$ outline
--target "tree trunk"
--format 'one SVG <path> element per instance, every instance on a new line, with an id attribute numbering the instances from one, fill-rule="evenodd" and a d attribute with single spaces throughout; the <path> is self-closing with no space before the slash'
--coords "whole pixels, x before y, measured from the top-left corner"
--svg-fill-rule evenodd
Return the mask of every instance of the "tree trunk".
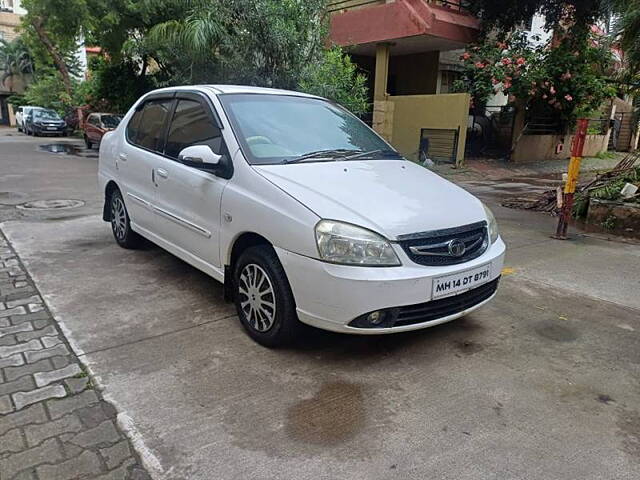
<path id="1" fill-rule="evenodd" d="M 53 44 L 44 27 L 44 23 L 42 17 L 37 17 L 32 20 L 32 24 L 40 41 L 41 41 L 51 56 L 62 78 L 63 84 L 66 92 L 71 99 L 72 93 L 72 87 L 70 74 L 64 59 Z"/>

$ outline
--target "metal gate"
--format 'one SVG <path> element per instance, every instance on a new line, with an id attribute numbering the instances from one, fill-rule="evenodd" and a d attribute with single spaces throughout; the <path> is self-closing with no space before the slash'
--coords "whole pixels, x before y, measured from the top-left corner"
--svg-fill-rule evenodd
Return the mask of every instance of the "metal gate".
<path id="1" fill-rule="evenodd" d="M 422 128 L 421 132 L 419 150 L 419 158 L 421 163 L 428 159 L 438 162 L 447 163 L 456 163 L 458 149 L 459 129 L 448 129 Z"/>
<path id="2" fill-rule="evenodd" d="M 628 151 L 630 148 L 631 140 L 633 133 L 633 112 L 622 112 L 618 113 L 615 113 L 612 123 L 612 127 L 609 142 L 608 149 L 616 151 Z"/>
<path id="3" fill-rule="evenodd" d="M 511 149 L 516 108 L 512 105 L 496 106 L 487 105 L 481 112 L 470 113 L 465 148 L 467 158 L 482 157 L 504 158 L 509 156 Z"/>

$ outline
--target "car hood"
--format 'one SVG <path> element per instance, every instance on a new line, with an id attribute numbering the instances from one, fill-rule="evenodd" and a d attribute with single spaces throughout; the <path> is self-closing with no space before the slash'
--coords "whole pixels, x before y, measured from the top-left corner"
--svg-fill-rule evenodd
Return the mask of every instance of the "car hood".
<path id="1" fill-rule="evenodd" d="M 374 160 L 370 161 L 347 161 L 304 163 L 285 165 L 265 165 L 253 166 L 257 171 L 274 184 L 295 198 L 322 218 L 344 221 L 371 229 L 390 239 L 395 239 L 401 235 L 459 226 L 486 220 L 486 215 L 480 201 L 466 191 L 426 169 L 410 161 L 390 160 Z"/>

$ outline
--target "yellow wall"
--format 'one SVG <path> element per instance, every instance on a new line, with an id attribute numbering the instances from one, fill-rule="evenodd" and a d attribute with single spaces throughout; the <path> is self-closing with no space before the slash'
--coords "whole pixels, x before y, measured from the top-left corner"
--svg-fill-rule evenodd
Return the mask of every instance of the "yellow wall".
<path id="1" fill-rule="evenodd" d="M 392 145 L 407 158 L 417 162 L 421 130 L 423 128 L 459 129 L 457 160 L 458 165 L 463 162 L 464 156 L 470 96 L 466 94 L 442 94 L 440 95 L 416 95 L 394 96 L 388 97 L 388 102 L 393 104 L 392 108 L 386 110 L 392 115 L 391 124 L 391 135 L 385 135 Z"/>

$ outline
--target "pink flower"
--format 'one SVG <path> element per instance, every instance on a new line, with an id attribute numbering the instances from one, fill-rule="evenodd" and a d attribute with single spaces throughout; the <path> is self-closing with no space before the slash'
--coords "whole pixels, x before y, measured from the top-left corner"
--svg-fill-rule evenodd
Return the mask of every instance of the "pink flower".
<path id="1" fill-rule="evenodd" d="M 516 61 L 517 64 L 519 65 L 523 65 L 527 62 L 526 61 L 523 57 L 519 57 Z"/>
<path id="2" fill-rule="evenodd" d="M 475 65 L 477 68 L 481 69 L 485 67 L 486 65 L 484 63 L 480 62 L 476 62 Z"/>
<path id="3" fill-rule="evenodd" d="M 505 50 L 507 47 L 506 43 L 502 42 L 498 42 L 497 44 L 498 48 L 502 49 L 500 50 Z"/>
<path id="4" fill-rule="evenodd" d="M 557 93 L 556 92 L 555 88 L 552 86 L 550 89 L 550 93 L 553 94 Z"/>
<path id="5" fill-rule="evenodd" d="M 567 80 L 571 78 L 572 78 L 572 74 L 568 72 L 565 72 L 561 77 L 562 80 Z"/>
<path id="6" fill-rule="evenodd" d="M 500 61 L 505 65 L 510 65 L 512 62 L 510 58 L 504 58 Z"/>
<path id="7" fill-rule="evenodd" d="M 466 52 L 460 57 L 464 60 L 468 60 L 471 56 L 468 52 Z"/>
<path id="8" fill-rule="evenodd" d="M 543 94 L 542 97 L 543 99 L 547 99 L 548 98 L 547 94 Z"/>
<path id="9" fill-rule="evenodd" d="M 503 84 L 503 89 L 509 89 L 512 85 L 512 83 L 508 81 L 505 81 Z"/>
<path id="10" fill-rule="evenodd" d="M 495 85 L 499 83 L 499 82 L 495 77 L 491 79 L 492 84 Z"/>
<path id="11" fill-rule="evenodd" d="M 571 95 L 567 94 L 564 98 L 568 101 L 570 102 L 573 101 L 573 97 Z"/>

